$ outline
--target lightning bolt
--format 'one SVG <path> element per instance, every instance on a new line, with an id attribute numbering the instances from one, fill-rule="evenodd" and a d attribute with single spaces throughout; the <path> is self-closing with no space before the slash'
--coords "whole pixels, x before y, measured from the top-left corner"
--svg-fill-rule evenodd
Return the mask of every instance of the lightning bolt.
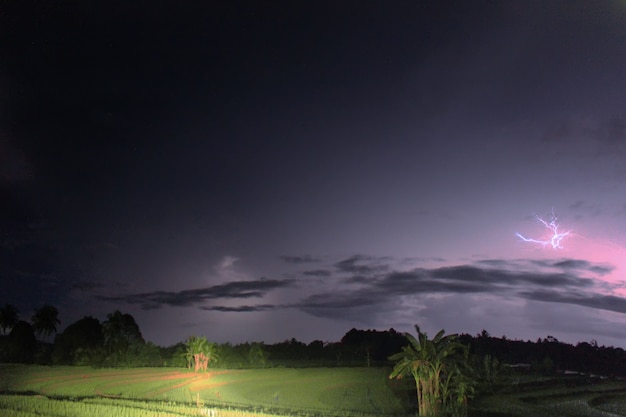
<path id="1" fill-rule="evenodd" d="M 571 231 L 561 232 L 558 231 L 557 217 L 555 215 L 552 211 L 552 217 L 549 222 L 537 215 L 536 216 L 537 221 L 544 225 L 548 229 L 552 231 L 552 235 L 549 239 L 545 240 L 539 240 L 526 237 L 519 233 L 515 233 L 519 238 L 525 242 L 537 243 L 543 246 L 551 245 L 553 249 L 564 248 L 561 245 L 561 241 L 566 237 L 570 235 Z"/>

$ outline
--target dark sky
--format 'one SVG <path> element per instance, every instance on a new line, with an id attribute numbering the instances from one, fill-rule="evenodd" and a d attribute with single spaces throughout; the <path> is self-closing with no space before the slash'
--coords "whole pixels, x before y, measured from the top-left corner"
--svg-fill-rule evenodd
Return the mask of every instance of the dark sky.
<path id="1" fill-rule="evenodd" d="M 407 330 L 416 322 L 427 331 L 480 332 L 526 339 L 550 335 L 571 343 L 595 339 L 601 344 L 626 346 L 626 4 L 622 1 L 407 1 L 189 2 L 7 1 L 0 2 L 0 303 L 14 303 L 26 319 L 45 302 L 59 307 L 63 327 L 88 314 L 102 319 L 116 309 L 133 314 L 147 339 L 166 346 L 198 333 L 216 341 L 338 340 L 350 327 Z M 552 232 L 537 216 L 563 234 L 560 248 L 520 239 L 549 240 Z"/>

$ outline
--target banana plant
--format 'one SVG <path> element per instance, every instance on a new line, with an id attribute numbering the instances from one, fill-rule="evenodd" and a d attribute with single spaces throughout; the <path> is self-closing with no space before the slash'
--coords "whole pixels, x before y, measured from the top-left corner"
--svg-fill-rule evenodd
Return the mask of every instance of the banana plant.
<path id="1" fill-rule="evenodd" d="M 454 404 L 466 404 L 467 395 L 470 391 L 466 376 L 461 371 L 458 361 L 467 355 L 461 355 L 464 351 L 464 347 L 459 341 L 457 335 L 446 335 L 444 330 L 439 331 L 435 337 L 431 339 L 416 325 L 417 338 L 407 332 L 405 335 L 409 343 L 403 347 L 402 351 L 388 358 L 396 363 L 388 378 L 399 378 L 410 375 L 415 381 L 419 416 L 438 416 L 444 412 L 448 413 L 455 408 Z M 459 394 L 462 398 L 458 398 Z"/>

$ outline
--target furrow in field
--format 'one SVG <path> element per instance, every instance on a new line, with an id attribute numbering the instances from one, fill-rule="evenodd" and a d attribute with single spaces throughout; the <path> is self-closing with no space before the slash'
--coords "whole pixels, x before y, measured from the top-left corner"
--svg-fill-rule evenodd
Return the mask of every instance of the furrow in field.
<path id="1" fill-rule="evenodd" d="M 73 386 L 81 386 L 82 389 L 87 385 L 91 385 L 96 384 L 96 386 L 100 385 L 104 382 L 109 381 L 119 381 L 121 377 L 126 380 L 131 377 L 135 380 L 141 380 L 147 378 L 155 377 L 154 372 L 140 370 L 123 372 L 107 372 L 95 374 L 89 374 L 83 373 L 70 376 L 59 380 L 60 376 L 48 378 L 39 378 L 32 380 L 27 380 L 27 384 L 34 384 L 51 381 L 39 388 L 39 392 L 45 395 L 49 395 L 63 388 L 70 388 Z M 157 377 L 167 377 L 171 375 L 178 375 L 178 372 L 168 372 Z"/>

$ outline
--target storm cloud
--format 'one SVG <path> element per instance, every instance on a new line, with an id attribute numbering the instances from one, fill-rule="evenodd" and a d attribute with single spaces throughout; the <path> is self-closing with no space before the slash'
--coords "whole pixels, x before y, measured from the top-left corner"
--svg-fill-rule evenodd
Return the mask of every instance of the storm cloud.
<path id="1" fill-rule="evenodd" d="M 142 293 L 110 296 L 104 295 L 95 295 L 97 299 L 106 301 L 140 305 L 145 309 L 151 309 L 160 308 L 164 306 L 175 306 L 179 307 L 200 304 L 208 300 L 221 299 L 243 299 L 261 297 L 265 296 L 269 292 L 276 289 L 288 287 L 292 285 L 294 281 L 288 280 L 276 280 L 261 278 L 262 279 L 247 281 L 237 281 L 208 287 L 178 291 L 158 291 Z"/>

